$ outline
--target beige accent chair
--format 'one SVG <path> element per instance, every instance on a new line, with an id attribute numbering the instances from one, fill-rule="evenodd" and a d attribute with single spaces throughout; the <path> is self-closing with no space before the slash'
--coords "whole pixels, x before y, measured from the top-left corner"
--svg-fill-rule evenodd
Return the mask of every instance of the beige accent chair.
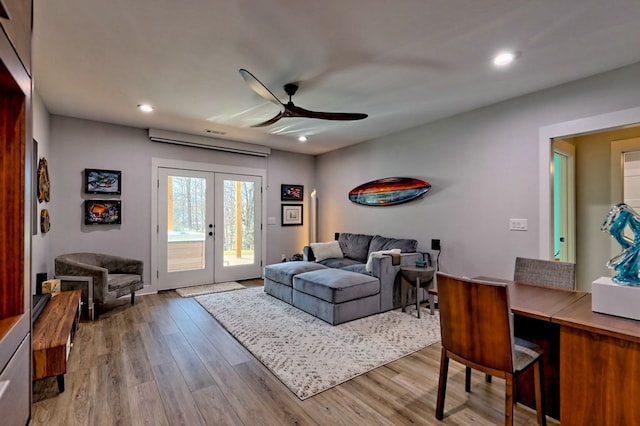
<path id="1" fill-rule="evenodd" d="M 63 287 L 78 288 L 78 283 L 82 283 L 83 300 L 87 303 L 90 316 L 93 320 L 95 314 L 94 304 L 104 305 L 113 301 L 120 297 L 131 294 L 131 305 L 135 304 L 135 292 L 143 288 L 143 262 L 139 260 L 101 253 L 70 253 L 55 257 L 55 272 L 56 278 L 60 279 Z"/>

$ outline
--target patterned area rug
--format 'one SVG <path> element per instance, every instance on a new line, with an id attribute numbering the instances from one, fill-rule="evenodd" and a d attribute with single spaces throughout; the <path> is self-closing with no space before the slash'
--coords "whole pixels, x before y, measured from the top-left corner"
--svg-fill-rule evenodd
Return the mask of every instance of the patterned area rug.
<path id="1" fill-rule="evenodd" d="M 375 315 L 336 326 L 335 327 L 265 293 L 263 287 L 252 287 L 245 290 L 197 297 L 197 301 L 209 312 L 242 344 L 291 390 L 302 400 L 430 345 L 440 340 L 439 315 L 430 316 L 425 309 L 421 318 L 396 310 Z"/>
<path id="2" fill-rule="evenodd" d="M 224 282 L 220 283 L 212 284 L 195 286 L 176 289 L 176 292 L 182 297 L 191 297 L 203 295 L 212 293 L 216 293 L 225 292 L 233 290 L 243 289 L 246 287 L 236 282 Z"/>

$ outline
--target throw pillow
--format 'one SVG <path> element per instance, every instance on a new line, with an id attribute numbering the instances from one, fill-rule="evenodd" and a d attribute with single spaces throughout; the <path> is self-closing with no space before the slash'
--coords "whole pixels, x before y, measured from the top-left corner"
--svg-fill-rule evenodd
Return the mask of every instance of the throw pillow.
<path id="1" fill-rule="evenodd" d="M 327 259 L 334 258 L 344 258 L 343 253 L 338 242 L 339 241 L 330 241 L 332 242 L 314 243 L 309 243 L 317 262 Z"/>
<path id="2" fill-rule="evenodd" d="M 372 257 L 377 255 L 394 254 L 400 254 L 402 250 L 398 248 L 396 249 L 383 250 L 372 252 L 370 253 L 366 264 L 365 268 L 367 272 L 372 272 Z"/>

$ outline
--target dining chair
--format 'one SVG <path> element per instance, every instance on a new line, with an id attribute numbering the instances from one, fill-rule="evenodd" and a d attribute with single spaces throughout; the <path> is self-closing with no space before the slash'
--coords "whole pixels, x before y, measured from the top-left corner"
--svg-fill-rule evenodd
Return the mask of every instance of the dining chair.
<path id="1" fill-rule="evenodd" d="M 516 257 L 514 273 L 514 281 L 519 282 L 542 285 L 550 287 L 562 288 L 575 290 L 576 286 L 575 273 L 575 263 L 561 262 L 557 261 Z"/>
<path id="2" fill-rule="evenodd" d="M 442 349 L 436 408 L 436 419 L 443 420 L 449 360 L 452 359 L 466 366 L 482 372 L 505 380 L 505 425 L 513 425 L 513 411 L 516 382 L 516 377 L 525 370 L 533 368 L 535 384 L 535 401 L 537 412 L 538 424 L 545 425 L 542 365 L 542 349 L 533 343 L 514 338 L 513 323 L 507 284 L 481 281 L 457 277 L 439 272 L 437 276 Z M 466 375 L 465 390 L 470 393 L 470 376 Z"/>

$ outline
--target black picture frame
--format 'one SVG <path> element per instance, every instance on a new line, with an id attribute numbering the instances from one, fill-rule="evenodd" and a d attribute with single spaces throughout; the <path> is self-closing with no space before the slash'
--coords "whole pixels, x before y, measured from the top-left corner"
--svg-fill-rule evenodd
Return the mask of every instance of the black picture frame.
<path id="1" fill-rule="evenodd" d="M 109 194 L 120 195 L 122 190 L 122 172 L 117 170 L 95 169 L 86 168 L 84 173 L 85 189 L 85 193 L 92 194 Z"/>
<path id="2" fill-rule="evenodd" d="M 120 200 L 84 200 L 84 221 L 85 225 L 106 225 L 121 224 L 122 214 L 122 206 Z"/>
<path id="3" fill-rule="evenodd" d="M 281 204 L 281 226 L 303 226 L 303 204 Z"/>
<path id="4" fill-rule="evenodd" d="M 304 186 L 300 185 L 282 184 L 281 187 L 281 201 L 303 201 Z"/>

